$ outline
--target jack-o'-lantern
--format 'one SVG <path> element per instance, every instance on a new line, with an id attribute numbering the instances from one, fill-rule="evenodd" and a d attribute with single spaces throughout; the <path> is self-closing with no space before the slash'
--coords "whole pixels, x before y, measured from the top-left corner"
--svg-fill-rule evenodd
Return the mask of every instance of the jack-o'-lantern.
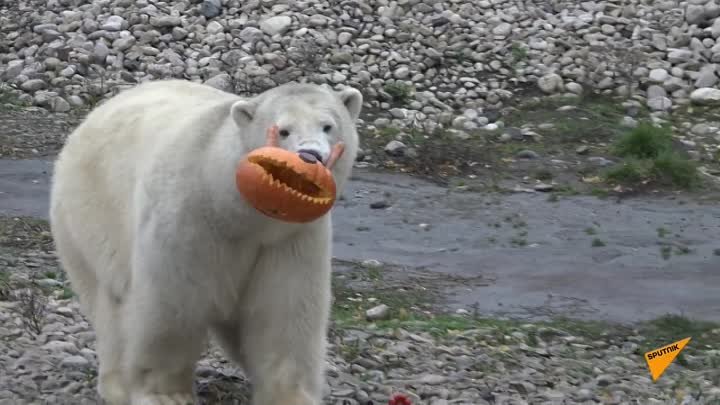
<path id="1" fill-rule="evenodd" d="M 302 223 L 312 221 L 326 214 L 334 205 L 336 198 L 336 184 L 330 170 L 344 150 L 342 143 L 336 145 L 326 165 L 301 153 L 289 151 L 278 146 L 278 128 L 274 125 L 268 132 L 268 145 L 251 151 L 237 166 L 236 175 L 236 186 L 241 195 L 257 210 L 270 217 L 287 222 Z"/>

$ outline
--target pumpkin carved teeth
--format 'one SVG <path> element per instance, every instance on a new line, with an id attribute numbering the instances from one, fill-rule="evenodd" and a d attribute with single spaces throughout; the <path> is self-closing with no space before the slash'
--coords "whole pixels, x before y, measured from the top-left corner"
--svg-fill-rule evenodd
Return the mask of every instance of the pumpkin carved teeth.
<path id="1" fill-rule="evenodd" d="M 322 188 L 306 177 L 302 174 L 296 172 L 284 162 L 280 161 L 264 156 L 254 156 L 248 161 L 262 169 L 263 179 L 276 187 L 281 188 L 300 198 L 305 201 L 311 201 L 318 204 L 325 204 L 332 201 L 333 197 L 329 191 Z"/>

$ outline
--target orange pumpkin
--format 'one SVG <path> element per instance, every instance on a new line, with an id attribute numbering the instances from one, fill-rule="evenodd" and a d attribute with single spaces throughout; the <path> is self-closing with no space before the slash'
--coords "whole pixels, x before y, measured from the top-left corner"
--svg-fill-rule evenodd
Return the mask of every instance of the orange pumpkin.
<path id="1" fill-rule="evenodd" d="M 336 185 L 330 169 L 342 152 L 342 144 L 336 145 L 327 167 L 320 162 L 305 161 L 298 153 L 277 147 L 277 127 L 272 127 L 268 133 L 269 145 L 251 151 L 238 165 L 236 172 L 236 185 L 238 190 L 253 207 L 267 216 L 287 222 L 302 223 L 312 221 L 326 214 L 332 207 L 336 199 Z"/>

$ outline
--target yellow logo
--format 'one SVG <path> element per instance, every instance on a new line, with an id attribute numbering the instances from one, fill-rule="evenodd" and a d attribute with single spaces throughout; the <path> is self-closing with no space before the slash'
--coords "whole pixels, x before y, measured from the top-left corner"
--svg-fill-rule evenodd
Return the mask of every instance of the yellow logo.
<path id="1" fill-rule="evenodd" d="M 686 346 L 691 339 L 690 337 L 678 341 L 670 344 L 650 351 L 644 354 L 647 363 L 654 383 L 663 374 L 666 369 Z"/>

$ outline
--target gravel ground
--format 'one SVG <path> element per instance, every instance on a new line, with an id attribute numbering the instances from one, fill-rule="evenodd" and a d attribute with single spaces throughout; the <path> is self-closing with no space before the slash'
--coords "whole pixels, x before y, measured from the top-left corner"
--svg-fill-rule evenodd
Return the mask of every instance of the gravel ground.
<path id="1" fill-rule="evenodd" d="M 56 154 L 64 142 L 65 138 L 79 122 L 81 117 L 74 114 L 65 114 L 51 113 L 44 109 L 31 107 L 21 108 L 14 106 L 0 106 L 0 157 L 18 159 L 44 157 Z"/>
<path id="2" fill-rule="evenodd" d="M 431 127 L 452 119 L 452 108 L 473 109 L 478 114 L 455 121 L 456 127 L 471 130 L 491 123 L 483 108 L 495 108 L 514 98 L 517 89 L 528 85 L 547 94 L 581 94 L 589 89 L 626 96 L 637 95 L 646 107 L 661 114 L 688 103 L 716 105 L 720 102 L 717 64 L 720 60 L 720 7 L 715 0 L 663 1 L 619 0 L 578 2 L 565 0 L 469 1 L 372 0 L 368 1 L 303 1 L 280 3 L 259 0 L 141 1 L 21 0 L 0 4 L 0 74 L 27 102 L 61 112 L 96 102 L 121 87 L 141 81 L 173 77 L 206 82 L 228 90 L 252 92 L 302 77 L 332 86 L 353 85 L 363 89 L 374 106 L 390 110 L 397 120 L 420 121 Z"/>
<path id="3" fill-rule="evenodd" d="M 371 263 L 336 263 L 340 269 L 335 279 L 335 298 L 325 405 L 385 404 L 394 392 L 409 394 L 414 404 L 444 405 L 527 404 L 720 404 L 720 369 L 720 326 L 670 317 L 636 327 L 564 320 L 534 323 L 482 319 L 471 309 L 452 314 L 443 310 L 442 299 L 410 280 L 380 289 Z M 44 221 L 4 218 L 0 223 L 0 399 L 0 405 L 43 404 L 99 404 L 95 391 L 97 363 L 94 347 L 94 334 L 82 315 L 53 254 L 51 237 Z M 211 343 L 196 370 L 196 388 L 201 404 L 246 404 L 249 384 L 235 366 Z M 688 336 L 694 337 L 690 345 L 656 383 L 652 382 L 642 356 L 645 351 Z"/>

